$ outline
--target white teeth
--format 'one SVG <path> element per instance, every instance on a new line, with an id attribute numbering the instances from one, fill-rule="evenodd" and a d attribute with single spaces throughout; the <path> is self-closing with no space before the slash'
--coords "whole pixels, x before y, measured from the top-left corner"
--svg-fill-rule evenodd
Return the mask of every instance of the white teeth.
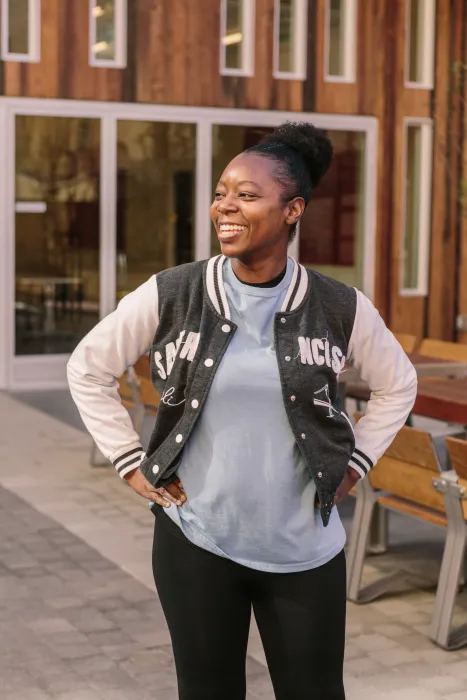
<path id="1" fill-rule="evenodd" d="M 243 226 L 232 224 L 220 224 L 219 229 L 220 231 L 225 232 L 229 231 L 234 232 L 243 231 L 247 229 L 247 226 Z"/>

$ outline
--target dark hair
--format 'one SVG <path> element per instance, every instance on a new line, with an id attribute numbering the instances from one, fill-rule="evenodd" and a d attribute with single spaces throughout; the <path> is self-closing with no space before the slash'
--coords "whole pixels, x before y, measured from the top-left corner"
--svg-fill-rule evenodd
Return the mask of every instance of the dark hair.
<path id="1" fill-rule="evenodd" d="M 310 200 L 312 191 L 316 187 L 329 168 L 332 160 L 333 148 L 330 140 L 323 131 L 306 122 L 286 122 L 262 138 L 257 145 L 248 148 L 246 152 L 259 154 L 272 159 L 277 163 L 275 178 L 283 187 L 284 201 L 289 201 L 297 196 L 303 198 L 306 206 Z M 297 224 L 293 224 L 290 231 L 290 241 L 296 233 Z"/>

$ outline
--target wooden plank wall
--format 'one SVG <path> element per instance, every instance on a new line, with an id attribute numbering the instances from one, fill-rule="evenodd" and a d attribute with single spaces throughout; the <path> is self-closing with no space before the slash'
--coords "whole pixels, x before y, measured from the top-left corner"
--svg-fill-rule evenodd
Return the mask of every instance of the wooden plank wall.
<path id="1" fill-rule="evenodd" d="M 379 144 L 375 282 L 377 306 L 394 330 L 454 340 L 454 322 L 457 312 L 467 314 L 467 207 L 459 204 L 459 177 L 467 182 L 467 85 L 464 81 L 465 95 L 453 90 L 454 78 L 453 65 L 458 61 L 467 64 L 467 6 L 464 0 L 437 0 L 436 37 L 436 86 L 434 91 L 416 90 L 404 87 L 407 0 L 358 0 L 357 82 L 350 84 L 327 83 L 324 79 L 324 33 L 326 0 L 309 0 L 308 35 L 308 76 L 304 82 L 272 79 L 274 0 L 256 0 L 255 76 L 251 78 L 222 77 L 219 72 L 220 0 L 203 0 L 203 14 L 194 0 L 130 0 L 128 24 L 128 66 L 125 70 L 89 67 L 88 0 L 42 0 L 42 55 L 40 64 L 0 63 L 0 95 L 17 96 L 260 109 L 370 115 L 379 119 Z M 434 152 L 430 287 L 429 298 L 400 296 L 401 244 L 403 192 L 403 118 L 409 116 L 434 118 Z M 467 342 L 467 333 L 460 336 Z"/>
<path id="2" fill-rule="evenodd" d="M 357 61 L 357 81 L 353 84 L 327 83 L 324 79 L 324 33 L 318 33 L 315 72 L 315 108 L 320 112 L 375 115 L 379 121 L 378 188 L 376 244 L 377 257 L 375 274 L 377 307 L 395 331 L 451 340 L 455 339 L 455 317 L 457 313 L 467 314 L 467 156 L 467 142 L 467 70 L 463 71 L 464 94 L 454 89 L 455 78 L 453 67 L 458 61 L 467 67 L 467 6 L 463 0 L 438 0 L 436 22 L 435 91 L 405 87 L 405 68 L 407 0 L 366 0 L 359 3 L 357 25 L 359 38 Z M 405 117 L 432 118 L 434 127 L 433 170 L 433 187 L 430 256 L 430 289 L 428 297 L 404 297 L 399 294 L 402 256 L 403 201 L 404 187 L 404 121 Z M 459 175 L 463 168 L 465 199 L 463 216 L 459 202 Z M 325 0 L 317 0 L 317 24 L 324 27 Z M 459 339 L 467 341 L 466 334 L 459 334 Z"/>
<path id="3" fill-rule="evenodd" d="M 452 0 L 438 3 L 437 14 L 436 74 L 433 108 L 434 132 L 434 146 L 433 161 L 434 167 L 433 190 L 430 286 L 426 331 L 429 337 L 467 342 L 467 333 L 456 335 L 455 320 L 458 313 L 467 314 L 467 190 L 461 181 L 467 178 L 465 154 L 467 153 L 465 114 L 465 101 L 467 97 L 467 39 L 467 8 L 463 0 Z"/>
<path id="4" fill-rule="evenodd" d="M 209 106 L 302 111 L 304 90 L 302 81 L 274 81 L 272 74 L 274 0 L 257 0 L 255 76 L 247 79 L 221 76 L 219 72 L 220 28 L 220 0 L 203 0 L 203 13 L 193 0 L 133 0 L 129 2 L 128 65 L 125 70 L 89 67 L 89 45 L 88 0 L 42 0 L 42 56 L 39 64 L 7 63 L 3 65 L 3 95 L 12 96 L 134 102 L 160 104 Z"/>

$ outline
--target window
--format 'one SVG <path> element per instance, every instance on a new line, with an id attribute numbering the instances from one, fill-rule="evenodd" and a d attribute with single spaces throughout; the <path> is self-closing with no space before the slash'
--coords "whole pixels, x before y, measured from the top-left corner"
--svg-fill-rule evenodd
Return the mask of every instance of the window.
<path id="1" fill-rule="evenodd" d="M 117 127 L 116 243 L 117 247 L 116 265 L 117 295 L 119 299 L 145 281 L 153 274 L 170 267 L 193 261 L 195 253 L 194 244 L 196 158 L 196 124 L 188 123 L 118 120 Z"/>
<path id="2" fill-rule="evenodd" d="M 68 354 L 99 320 L 100 276 L 100 120 L 87 118 L 16 115 L 15 166 L 15 355 Z"/>
<path id="3" fill-rule="evenodd" d="M 435 14 L 436 10 L 435 0 L 407 0 L 406 48 L 406 84 L 410 87 L 432 89 L 434 81 Z"/>
<path id="4" fill-rule="evenodd" d="M 295 79 L 304 80 L 306 76 L 307 36 L 307 0 L 275 0 L 275 31 L 274 54 L 274 77 L 281 79 Z"/>
<path id="5" fill-rule="evenodd" d="M 402 268 L 401 291 L 402 295 L 426 295 L 428 291 L 428 273 L 430 230 L 432 142 L 432 125 L 431 120 L 420 120 L 406 119 L 404 131 L 404 196 L 403 209 Z"/>
<path id="6" fill-rule="evenodd" d="M 245 76 L 253 76 L 254 70 L 255 0 L 222 0 L 221 13 L 221 42 L 220 71 L 222 75 Z"/>
<path id="7" fill-rule="evenodd" d="M 90 0 L 90 65 L 98 67 L 108 67 L 125 68 L 127 57 L 127 0 Z"/>
<path id="8" fill-rule="evenodd" d="M 351 286 L 365 288 L 365 269 L 368 244 L 365 246 L 365 208 L 370 183 L 366 176 L 367 134 L 363 131 L 333 130 L 325 130 L 333 144 L 334 158 L 330 169 L 312 195 L 311 201 L 301 220 L 296 250 L 291 249 L 291 254 L 297 256 L 301 263 Z M 212 192 L 227 163 L 239 153 L 255 144 L 275 127 L 269 126 L 224 125 L 213 126 Z M 220 253 L 220 245 L 213 226 L 211 232 L 211 255 Z M 370 275 L 374 277 L 374 265 L 369 264 Z"/>
<path id="9" fill-rule="evenodd" d="M 326 9 L 325 54 L 325 79 L 330 82 L 355 82 L 356 24 L 357 0 L 327 0 Z"/>
<path id="10" fill-rule="evenodd" d="M 29 62 L 40 62 L 40 15 L 41 11 L 40 0 L 2 0 L 2 14 L 1 18 L 2 32 L 2 45 L 1 58 L 6 61 Z"/>

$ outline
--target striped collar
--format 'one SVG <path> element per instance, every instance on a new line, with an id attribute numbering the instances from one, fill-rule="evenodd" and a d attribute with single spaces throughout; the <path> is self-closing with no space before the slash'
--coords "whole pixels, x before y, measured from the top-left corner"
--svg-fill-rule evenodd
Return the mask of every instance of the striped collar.
<path id="1" fill-rule="evenodd" d="M 223 281 L 223 265 L 226 257 L 221 254 L 212 258 L 208 262 L 206 272 L 206 287 L 211 301 L 217 313 L 231 321 L 231 316 Z M 294 267 L 292 278 L 288 290 L 281 308 L 281 313 L 294 311 L 302 302 L 306 294 L 308 286 L 308 276 L 305 267 L 293 259 Z"/>

